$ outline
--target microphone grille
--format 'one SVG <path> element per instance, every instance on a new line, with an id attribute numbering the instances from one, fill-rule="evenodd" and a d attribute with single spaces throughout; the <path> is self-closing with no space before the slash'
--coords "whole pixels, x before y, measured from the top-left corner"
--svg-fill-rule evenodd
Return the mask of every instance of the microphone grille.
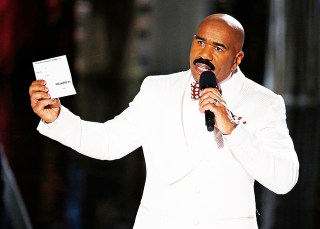
<path id="1" fill-rule="evenodd" d="M 201 73 L 199 82 L 199 86 L 201 90 L 205 88 L 215 88 L 217 86 L 216 77 L 214 73 L 210 71 L 206 71 Z"/>

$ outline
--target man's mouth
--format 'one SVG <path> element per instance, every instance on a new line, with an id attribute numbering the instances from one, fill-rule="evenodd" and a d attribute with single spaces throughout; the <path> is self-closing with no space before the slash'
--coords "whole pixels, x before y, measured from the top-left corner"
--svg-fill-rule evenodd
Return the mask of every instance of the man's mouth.
<path id="1" fill-rule="evenodd" d="M 201 71 L 209 71 L 213 70 L 213 69 L 206 65 L 198 64 L 195 65 L 196 67 L 197 68 Z"/>
<path id="2" fill-rule="evenodd" d="M 212 71 L 216 68 L 214 66 L 209 60 L 205 59 L 204 59 L 200 57 L 200 58 L 194 60 L 193 63 L 195 65 L 196 69 L 196 71 L 200 74 L 205 71 Z"/>

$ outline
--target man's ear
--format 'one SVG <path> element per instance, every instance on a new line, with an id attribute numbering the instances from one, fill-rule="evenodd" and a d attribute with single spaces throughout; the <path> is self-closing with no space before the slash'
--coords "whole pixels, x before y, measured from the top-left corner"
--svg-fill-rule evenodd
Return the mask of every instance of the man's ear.
<path id="1" fill-rule="evenodd" d="M 232 71 L 234 71 L 237 67 L 241 63 L 243 58 L 244 58 L 244 53 L 245 52 L 242 51 L 238 52 L 236 56 L 232 67 Z"/>

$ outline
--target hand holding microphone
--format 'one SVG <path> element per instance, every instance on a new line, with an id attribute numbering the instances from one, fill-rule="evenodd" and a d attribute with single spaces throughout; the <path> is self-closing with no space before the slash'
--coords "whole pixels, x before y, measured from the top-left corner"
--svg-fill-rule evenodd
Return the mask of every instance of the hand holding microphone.
<path id="1" fill-rule="evenodd" d="M 201 95 L 199 103 L 199 108 L 202 113 L 205 113 L 205 123 L 209 132 L 213 131 L 215 126 L 224 134 L 230 134 L 234 130 L 236 126 L 234 122 L 230 116 L 228 110 L 220 92 L 218 88 L 217 89 L 217 84 L 216 77 L 214 73 L 210 71 L 205 71 L 200 75 L 199 86 L 201 91 Z"/>

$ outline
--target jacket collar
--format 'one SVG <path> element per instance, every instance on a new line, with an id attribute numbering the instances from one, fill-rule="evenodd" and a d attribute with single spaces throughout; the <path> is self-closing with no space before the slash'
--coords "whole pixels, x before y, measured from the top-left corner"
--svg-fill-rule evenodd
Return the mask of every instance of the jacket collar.
<path id="1" fill-rule="evenodd" d="M 233 73 L 231 77 L 221 83 L 220 85 L 222 92 L 222 96 L 223 98 L 226 102 L 229 109 L 232 110 L 236 106 L 238 99 L 236 98 L 238 98 L 243 87 L 243 82 L 244 76 L 239 67 L 238 67 L 235 73 Z"/>

